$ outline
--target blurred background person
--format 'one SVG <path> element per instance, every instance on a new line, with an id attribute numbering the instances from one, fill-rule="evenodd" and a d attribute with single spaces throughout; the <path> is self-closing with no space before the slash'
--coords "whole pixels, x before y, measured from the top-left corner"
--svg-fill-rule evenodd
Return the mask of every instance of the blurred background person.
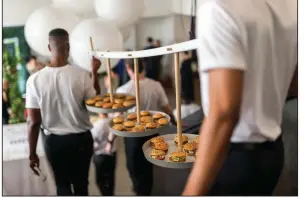
<path id="1" fill-rule="evenodd" d="M 10 115 L 11 113 L 10 106 L 10 102 L 8 92 L 9 85 L 9 81 L 5 80 L 3 80 L 3 84 L 2 97 L 2 121 L 3 125 L 5 125 L 9 124 Z"/>
<path id="2" fill-rule="evenodd" d="M 159 55 L 161 56 L 157 56 L 153 57 L 155 58 L 155 66 L 152 68 L 154 69 L 156 74 L 155 75 L 156 79 L 154 80 L 161 81 L 162 65 L 162 61 L 163 55 Z M 160 40 L 156 40 L 155 43 L 155 48 L 158 48 L 162 46 L 161 42 Z"/>

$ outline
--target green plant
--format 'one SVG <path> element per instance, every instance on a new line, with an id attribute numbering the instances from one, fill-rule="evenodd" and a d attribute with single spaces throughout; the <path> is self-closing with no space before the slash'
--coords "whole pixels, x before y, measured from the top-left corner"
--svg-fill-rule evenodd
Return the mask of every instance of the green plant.
<path id="1" fill-rule="evenodd" d="M 17 65 L 22 63 L 22 60 L 20 55 L 20 51 L 18 47 L 15 48 L 16 52 L 15 56 L 10 55 L 6 49 L 4 49 L 3 56 L 3 80 L 5 80 L 9 82 L 9 90 L 8 95 L 11 105 L 12 114 L 10 118 L 9 123 L 12 124 L 23 122 L 25 121 L 24 116 L 25 105 L 21 95 L 18 88 L 18 84 Z"/>

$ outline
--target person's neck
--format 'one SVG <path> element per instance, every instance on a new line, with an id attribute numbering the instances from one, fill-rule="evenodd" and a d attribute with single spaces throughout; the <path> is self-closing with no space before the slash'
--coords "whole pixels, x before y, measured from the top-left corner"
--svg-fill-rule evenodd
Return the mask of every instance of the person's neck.
<path id="1" fill-rule="evenodd" d="M 139 77 L 139 80 L 144 80 L 145 78 L 145 74 L 144 73 L 140 73 L 138 77 Z M 135 73 L 132 78 L 132 80 L 135 80 Z"/>
<path id="2" fill-rule="evenodd" d="M 68 61 L 65 59 L 52 59 L 50 64 L 49 67 L 62 67 L 68 64 Z"/>

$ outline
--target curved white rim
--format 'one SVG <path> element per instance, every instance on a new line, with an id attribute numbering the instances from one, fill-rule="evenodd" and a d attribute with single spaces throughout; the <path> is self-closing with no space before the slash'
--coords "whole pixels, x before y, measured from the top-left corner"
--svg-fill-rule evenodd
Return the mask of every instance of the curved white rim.
<path id="1" fill-rule="evenodd" d="M 179 52 L 186 51 L 194 50 L 198 48 L 198 41 L 199 40 L 196 39 L 192 40 L 176 44 L 161 47 L 147 50 L 131 51 L 123 51 L 125 52 L 117 51 L 110 52 L 108 51 L 100 51 L 98 50 L 94 51 L 90 51 L 89 54 L 95 57 L 100 59 L 103 58 L 124 59 L 139 58 L 147 57 L 156 56 L 175 53 Z"/>

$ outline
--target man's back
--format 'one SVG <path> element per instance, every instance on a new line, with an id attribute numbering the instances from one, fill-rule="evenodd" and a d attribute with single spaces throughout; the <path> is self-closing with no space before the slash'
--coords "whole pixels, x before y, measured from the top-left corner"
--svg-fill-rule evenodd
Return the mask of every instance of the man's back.
<path id="1" fill-rule="evenodd" d="M 143 110 L 145 109 L 149 110 L 162 111 L 164 106 L 169 104 L 168 99 L 162 86 L 159 82 L 153 80 L 148 78 L 143 78 L 145 79 L 139 80 L 140 100 L 141 109 Z M 133 80 L 130 80 L 129 82 L 119 88 L 118 88 L 117 92 L 120 93 L 127 93 L 135 95 L 135 85 Z"/>
<path id="2" fill-rule="evenodd" d="M 232 141 L 263 141 L 266 139 L 275 139 L 280 135 L 281 131 L 280 127 L 282 118 L 282 111 L 293 74 L 294 74 L 297 57 L 297 2 L 294 0 L 285 1 L 281 0 L 246 0 L 242 1 L 236 0 L 224 0 L 220 1 L 209 1 L 200 9 L 198 17 L 202 24 L 207 16 L 214 18 L 208 21 L 209 24 L 201 26 L 198 30 L 197 36 L 204 40 L 200 45 L 206 45 L 209 41 L 215 49 L 209 49 L 203 47 L 199 50 L 200 58 L 200 67 L 202 72 L 217 68 L 230 68 L 244 70 L 245 76 L 242 108 L 240 121 L 234 132 Z M 202 79 L 203 99 L 204 110 L 207 114 L 209 109 L 208 94 L 208 73 L 201 73 Z M 206 32 L 206 28 L 213 29 Z"/>
<path id="3" fill-rule="evenodd" d="M 91 124 L 89 120 L 89 116 L 84 104 L 84 100 L 95 95 L 95 91 L 93 87 L 88 73 L 78 68 L 67 65 L 62 67 L 46 67 L 29 78 L 27 84 L 27 108 L 40 108 L 42 119 L 42 124 L 47 133 L 52 133 L 60 135 L 83 132 L 92 128 Z"/>

